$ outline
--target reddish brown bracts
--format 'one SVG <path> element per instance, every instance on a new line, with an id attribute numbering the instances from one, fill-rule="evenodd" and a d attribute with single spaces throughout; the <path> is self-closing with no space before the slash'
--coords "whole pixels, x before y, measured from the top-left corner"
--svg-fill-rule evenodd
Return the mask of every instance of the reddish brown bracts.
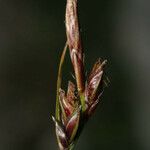
<path id="1" fill-rule="evenodd" d="M 97 106 L 99 102 L 100 97 L 102 94 L 105 86 L 104 79 L 104 68 L 106 64 L 106 60 L 102 61 L 99 59 L 95 64 L 92 70 L 86 80 L 85 76 L 84 67 L 83 53 L 83 49 L 80 32 L 78 20 L 77 5 L 77 0 L 67 0 L 66 11 L 66 28 L 67 42 L 61 58 L 60 63 L 57 83 L 57 87 L 56 110 L 56 114 L 55 119 L 53 116 L 53 121 L 55 122 L 56 134 L 59 147 L 60 150 L 71 150 L 73 149 L 78 138 L 84 126 L 88 119 L 93 113 Z M 75 77 L 76 85 L 70 81 L 68 83 L 68 89 L 66 93 L 61 87 L 62 73 L 62 68 L 66 53 L 67 47 L 69 48 L 70 56 L 74 71 Z"/>

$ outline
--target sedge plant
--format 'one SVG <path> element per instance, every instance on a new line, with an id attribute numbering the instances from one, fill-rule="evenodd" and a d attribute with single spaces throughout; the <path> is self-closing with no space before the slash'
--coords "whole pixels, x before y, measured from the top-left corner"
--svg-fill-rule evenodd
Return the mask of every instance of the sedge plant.
<path id="1" fill-rule="evenodd" d="M 52 118 L 55 124 L 55 128 L 58 145 L 60 150 L 73 150 L 78 139 L 85 125 L 94 112 L 99 102 L 105 86 L 104 75 L 104 68 L 106 64 L 106 60 L 103 61 L 99 58 L 94 65 L 90 73 L 87 77 L 85 76 L 84 61 L 84 57 L 82 44 L 80 31 L 78 19 L 77 0 L 67 0 L 65 20 L 66 32 L 67 41 L 61 56 L 58 74 L 57 85 L 56 104 L 56 108 L 55 117 Z M 71 81 L 68 82 L 68 88 L 66 92 L 62 89 L 62 70 L 67 50 L 69 50 L 71 62 L 73 67 L 75 79 L 75 84 Z"/>

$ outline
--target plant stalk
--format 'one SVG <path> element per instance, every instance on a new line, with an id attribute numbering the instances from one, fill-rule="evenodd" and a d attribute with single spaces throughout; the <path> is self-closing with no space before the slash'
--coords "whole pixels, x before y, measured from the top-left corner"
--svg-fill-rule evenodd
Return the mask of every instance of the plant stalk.
<path id="1" fill-rule="evenodd" d="M 67 41 L 66 43 L 62 53 L 60 60 L 58 72 L 57 85 L 57 89 L 56 93 L 57 91 L 56 98 L 56 109 L 55 116 L 58 121 L 60 121 L 60 112 L 59 97 L 59 89 L 61 88 L 62 76 L 62 68 L 64 61 L 67 49 Z"/>

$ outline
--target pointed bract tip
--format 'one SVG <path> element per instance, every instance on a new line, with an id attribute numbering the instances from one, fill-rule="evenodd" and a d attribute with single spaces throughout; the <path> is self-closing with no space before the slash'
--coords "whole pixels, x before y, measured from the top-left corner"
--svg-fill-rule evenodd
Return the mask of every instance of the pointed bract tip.
<path id="1" fill-rule="evenodd" d="M 56 123 L 56 120 L 54 116 L 51 116 L 52 121 L 55 123 Z"/>

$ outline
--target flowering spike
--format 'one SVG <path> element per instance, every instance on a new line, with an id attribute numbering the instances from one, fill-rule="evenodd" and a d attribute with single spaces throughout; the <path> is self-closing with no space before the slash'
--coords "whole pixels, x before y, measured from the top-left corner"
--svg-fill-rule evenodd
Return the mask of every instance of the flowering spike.
<path id="1" fill-rule="evenodd" d="M 99 95 L 101 95 L 102 91 L 97 90 L 100 88 L 104 88 L 100 86 L 104 86 L 100 83 L 103 83 L 103 79 L 102 79 L 104 67 L 106 63 L 106 60 L 102 62 L 101 62 L 100 58 L 94 65 L 94 66 L 90 74 L 86 84 L 86 88 L 85 92 L 86 102 L 87 105 L 86 109 L 88 113 L 89 114 L 90 114 L 95 110 L 96 106 L 98 103 Z"/>
<path id="2" fill-rule="evenodd" d="M 79 25 L 78 21 L 77 6 L 77 0 L 67 0 L 66 9 L 66 28 L 67 42 L 60 61 L 60 65 L 58 74 L 57 89 L 56 112 L 56 120 L 53 116 L 53 120 L 55 123 L 57 139 L 59 146 L 59 150 L 73 150 L 75 144 L 78 139 L 81 132 L 88 119 L 93 113 L 97 106 L 99 102 L 99 98 L 103 92 L 104 86 L 106 84 L 103 78 L 104 71 L 104 67 L 106 63 L 106 61 L 101 62 L 100 58 L 95 64 L 88 78 L 85 81 L 84 62 L 84 55 L 81 40 Z M 66 93 L 61 89 L 62 69 L 67 48 L 67 45 L 69 48 L 70 56 L 74 71 L 76 83 L 76 87 L 72 82 L 68 81 L 68 88 Z"/>
<path id="3" fill-rule="evenodd" d="M 84 90 L 84 77 L 83 56 L 82 48 L 81 43 L 81 39 L 80 35 L 78 22 L 77 9 L 77 0 L 67 0 L 66 11 L 66 28 L 67 40 L 70 51 L 70 55 L 72 63 L 74 68 L 75 74 L 77 85 L 78 90 L 81 94 Z"/>
<path id="4" fill-rule="evenodd" d="M 100 58 L 95 64 L 91 72 L 87 82 L 86 95 L 88 99 L 88 102 L 92 101 L 95 97 L 96 95 L 96 93 L 100 84 L 101 80 L 102 82 L 103 68 L 106 63 L 106 61 L 103 61 L 101 64 Z"/>

